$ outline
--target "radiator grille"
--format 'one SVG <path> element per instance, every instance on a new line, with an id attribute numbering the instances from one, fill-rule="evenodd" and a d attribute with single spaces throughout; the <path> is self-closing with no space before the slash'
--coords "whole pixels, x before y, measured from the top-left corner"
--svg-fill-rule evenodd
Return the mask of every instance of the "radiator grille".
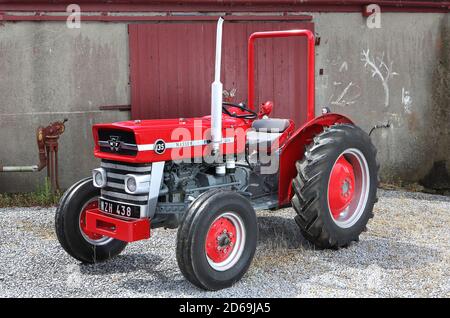
<path id="1" fill-rule="evenodd" d="M 125 191 L 125 174 L 151 174 L 151 164 L 133 164 L 104 160 L 103 159 L 100 166 L 106 170 L 107 182 L 107 186 L 101 189 L 101 196 L 107 199 L 128 203 L 138 205 L 147 205 L 148 201 L 148 194 L 130 194 Z"/>

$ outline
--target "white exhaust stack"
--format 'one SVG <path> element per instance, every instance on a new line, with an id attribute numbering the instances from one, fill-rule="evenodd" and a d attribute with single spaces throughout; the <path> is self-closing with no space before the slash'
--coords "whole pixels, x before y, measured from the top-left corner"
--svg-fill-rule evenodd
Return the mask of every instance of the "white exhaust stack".
<path id="1" fill-rule="evenodd" d="M 220 17 L 217 24 L 216 43 L 215 70 L 215 78 L 212 84 L 211 89 L 211 134 L 212 150 L 212 154 L 217 154 L 219 151 L 219 147 L 222 140 L 222 117 L 223 85 L 220 81 L 221 69 L 221 61 L 222 39 L 222 28 L 224 20 Z"/>

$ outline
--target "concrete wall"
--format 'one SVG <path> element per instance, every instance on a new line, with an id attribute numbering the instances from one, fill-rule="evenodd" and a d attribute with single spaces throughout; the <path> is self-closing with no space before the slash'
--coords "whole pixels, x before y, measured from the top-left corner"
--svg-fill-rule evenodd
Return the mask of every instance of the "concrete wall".
<path id="1" fill-rule="evenodd" d="M 450 170 L 450 113 L 449 108 L 450 92 L 450 20 L 447 14 L 431 14 L 383 13 L 381 29 L 369 29 L 360 13 L 314 13 L 316 30 L 321 39 L 316 56 L 316 87 L 317 111 L 326 104 L 334 111 L 347 114 L 368 132 L 376 124 L 390 123 L 390 128 L 374 130 L 372 137 L 379 150 L 379 158 L 382 164 L 381 177 L 383 181 L 418 181 L 424 179 L 434 182 L 446 182 L 429 175 L 431 170 L 440 178 Z M 89 174 L 98 163 L 92 156 L 92 140 L 90 127 L 94 123 L 127 119 L 129 114 L 125 112 L 99 112 L 98 105 L 130 104 L 127 25 L 120 23 L 83 23 L 81 29 L 67 29 L 62 22 L 19 22 L 0 25 L 0 141 L 2 145 L 0 152 L 0 163 L 4 165 L 36 163 L 37 153 L 34 137 L 35 127 L 68 117 L 67 129 L 60 141 L 60 177 L 62 188 Z M 44 179 L 44 171 L 39 173 L 0 174 L 0 191 L 32 191 Z M 323 75 L 319 75 L 319 69 L 323 69 Z"/>
<path id="2" fill-rule="evenodd" d="M 317 106 L 329 105 L 333 111 L 349 115 L 359 125 L 368 131 L 376 124 L 390 124 L 390 128 L 374 130 L 372 138 L 379 151 L 379 159 L 381 163 L 381 180 L 389 182 L 396 181 L 414 182 L 424 179 L 436 164 L 444 168 L 438 175 L 450 172 L 450 18 L 448 14 L 382 13 L 381 29 L 371 29 L 366 26 L 366 19 L 359 14 L 314 14 L 317 32 L 321 37 L 320 45 L 317 49 L 317 69 L 323 68 L 323 76 L 317 76 L 316 89 Z M 439 181 L 428 180 L 433 184 Z"/>
<path id="3" fill-rule="evenodd" d="M 5 23 L 0 29 L 0 141 L 2 145 L 0 152 L 0 163 L 4 165 L 28 165 L 37 163 L 38 159 L 35 138 L 35 129 L 40 125 L 47 126 L 50 122 L 67 118 L 66 131 L 60 138 L 59 161 L 61 186 L 65 188 L 75 181 L 89 174 L 90 170 L 99 164 L 92 156 L 93 145 L 91 127 L 94 123 L 124 120 L 129 118 L 128 112 L 102 112 L 98 110 L 98 105 L 112 105 L 129 104 L 128 49 L 127 45 L 128 37 L 126 24 L 84 24 L 81 29 L 67 29 L 64 23 L 52 22 L 44 23 L 20 22 L 18 23 Z M 28 191 L 33 190 L 44 181 L 46 174 L 45 170 L 38 173 L 0 173 L 0 192 L 9 191 Z"/>

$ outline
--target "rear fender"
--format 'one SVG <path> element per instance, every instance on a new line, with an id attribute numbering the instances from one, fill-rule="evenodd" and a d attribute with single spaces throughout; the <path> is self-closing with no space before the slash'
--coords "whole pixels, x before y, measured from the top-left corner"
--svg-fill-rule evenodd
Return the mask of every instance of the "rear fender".
<path id="1" fill-rule="evenodd" d="M 291 197 L 293 196 L 291 184 L 292 180 L 297 174 L 295 163 L 303 158 L 306 145 L 310 144 L 315 136 L 323 131 L 324 127 L 339 123 L 347 123 L 354 124 L 351 120 L 345 116 L 333 113 L 329 113 L 315 118 L 312 120 L 306 123 L 295 132 L 281 149 L 279 164 L 280 170 L 279 169 L 278 199 L 279 207 L 289 205 Z"/>

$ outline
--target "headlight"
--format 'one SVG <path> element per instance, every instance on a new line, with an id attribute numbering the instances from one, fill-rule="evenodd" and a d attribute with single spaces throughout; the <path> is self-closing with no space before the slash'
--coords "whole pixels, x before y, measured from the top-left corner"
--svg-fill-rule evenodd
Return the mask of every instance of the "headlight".
<path id="1" fill-rule="evenodd" d="M 95 187 L 102 188 L 107 185 L 106 184 L 107 180 L 106 179 L 106 171 L 102 168 L 97 168 L 92 171 L 93 180 L 93 184 Z"/>
<path id="2" fill-rule="evenodd" d="M 130 177 L 127 179 L 126 186 L 127 187 L 129 191 L 134 193 L 135 192 L 137 187 L 136 180 L 134 177 Z"/>
<path id="3" fill-rule="evenodd" d="M 125 177 L 125 190 L 127 193 L 134 194 L 148 193 L 149 192 L 150 184 L 150 174 L 146 175 L 128 174 Z"/>

